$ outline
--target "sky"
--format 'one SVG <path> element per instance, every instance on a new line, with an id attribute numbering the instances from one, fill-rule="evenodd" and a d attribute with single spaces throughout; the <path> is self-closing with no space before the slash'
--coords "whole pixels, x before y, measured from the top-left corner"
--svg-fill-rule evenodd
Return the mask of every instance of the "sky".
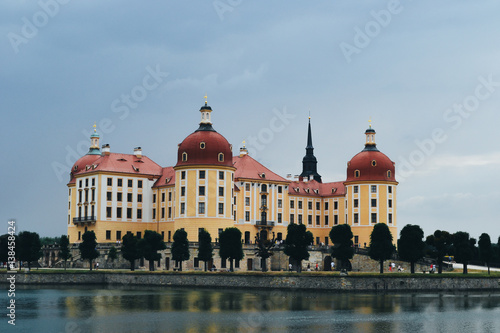
<path id="1" fill-rule="evenodd" d="M 162 166 L 176 165 L 177 145 L 198 127 L 205 94 L 208 98 L 214 126 L 237 150 L 245 141 L 251 155 L 280 176 L 300 174 L 307 139 L 307 121 L 310 113 L 317 166 L 324 182 L 345 180 L 347 162 L 364 147 L 365 133 L 371 118 L 378 148 L 396 163 L 397 193 L 397 220 L 399 231 L 405 224 L 420 224 L 426 236 L 439 229 L 451 232 L 466 231 L 476 238 L 485 231 L 495 243 L 500 235 L 498 211 L 500 200 L 500 152 L 498 142 L 500 119 L 500 4 L 496 1 L 357 1 L 271 2 L 240 0 L 192 1 L 133 1 L 7 0 L 0 3 L 0 91 L 2 158 L 0 165 L 0 234 L 6 232 L 8 219 L 16 219 L 17 231 L 36 231 L 42 236 L 57 236 L 66 233 L 69 171 L 74 162 L 88 151 L 93 123 L 97 124 L 102 144 L 109 143 L 113 152 L 132 153 L 134 147 L 141 146 L 144 154 Z"/>

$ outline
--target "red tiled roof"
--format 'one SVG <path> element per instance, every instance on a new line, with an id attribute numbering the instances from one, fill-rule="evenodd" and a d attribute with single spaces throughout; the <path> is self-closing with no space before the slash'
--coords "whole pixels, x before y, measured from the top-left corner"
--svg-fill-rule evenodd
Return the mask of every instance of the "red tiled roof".
<path id="1" fill-rule="evenodd" d="M 160 166 L 144 155 L 140 158 L 139 158 L 132 154 L 111 153 L 110 155 L 85 155 L 76 162 L 72 169 L 72 175 L 79 175 L 87 173 L 102 171 L 135 174 L 141 175 L 158 176 L 158 177 L 162 175 L 162 168 Z M 75 172 L 75 166 L 77 166 L 77 170 Z"/>
<path id="2" fill-rule="evenodd" d="M 270 181 L 289 182 L 284 178 L 278 175 L 267 168 L 248 155 L 240 156 L 233 156 L 233 166 L 236 167 L 235 175 L 235 179 L 241 178 L 246 179 L 253 179 L 261 181 L 265 180 Z M 261 176 L 264 174 L 264 177 Z"/>
<path id="3" fill-rule="evenodd" d="M 176 166 L 185 165 L 198 165 L 196 164 L 220 165 L 231 166 L 232 162 L 231 157 L 232 157 L 231 146 L 225 138 L 220 134 L 214 131 L 196 131 L 185 138 L 178 148 L 178 160 Z M 223 162 L 219 161 L 219 153 L 223 153 L 224 158 Z M 183 153 L 187 153 L 187 160 L 183 162 L 182 157 Z"/>
<path id="4" fill-rule="evenodd" d="M 348 163 L 347 172 L 347 182 L 354 181 L 396 181 L 395 176 L 395 167 L 393 162 L 384 154 L 377 150 L 375 151 L 363 151 L 354 156 Z M 359 170 L 359 177 L 355 177 L 355 170 Z M 389 178 L 388 171 L 390 171 L 390 176 Z"/>
<path id="5" fill-rule="evenodd" d="M 157 180 L 153 186 L 154 187 L 171 186 L 175 184 L 175 170 L 171 167 L 165 167 L 163 168 L 162 169 L 162 173 L 161 177 Z"/>
<path id="6" fill-rule="evenodd" d="M 345 195 L 345 189 L 344 182 L 320 183 L 314 180 L 312 180 L 307 182 L 297 181 L 290 183 L 288 191 L 290 195 L 310 196 L 319 197 L 337 196 L 341 196 Z"/>

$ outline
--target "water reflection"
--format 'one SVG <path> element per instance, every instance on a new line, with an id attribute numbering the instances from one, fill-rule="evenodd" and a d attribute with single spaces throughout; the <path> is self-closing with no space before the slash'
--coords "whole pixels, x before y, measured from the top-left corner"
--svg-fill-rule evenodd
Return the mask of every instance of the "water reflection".
<path id="1" fill-rule="evenodd" d="M 36 289 L 32 287 L 18 290 L 16 298 L 19 331 L 56 332 L 118 332 L 316 332 L 330 331 L 343 332 L 466 332 L 474 331 L 493 332 L 500 331 L 500 293 L 373 294 L 275 291 L 223 290 L 165 288 L 96 288 L 84 287 L 80 289 L 68 288 Z"/>

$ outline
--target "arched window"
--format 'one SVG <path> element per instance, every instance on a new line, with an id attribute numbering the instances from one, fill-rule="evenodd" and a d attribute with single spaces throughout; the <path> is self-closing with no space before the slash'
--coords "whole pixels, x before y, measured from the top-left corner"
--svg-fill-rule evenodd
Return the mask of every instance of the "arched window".
<path id="1" fill-rule="evenodd" d="M 184 152 L 182 154 L 182 161 L 187 161 L 187 154 L 188 153 Z"/>
<path id="2" fill-rule="evenodd" d="M 355 170 L 355 174 L 354 172 L 355 178 L 359 178 L 360 176 L 360 171 L 359 170 Z"/>
<path id="3" fill-rule="evenodd" d="M 371 164 L 374 168 L 377 164 L 376 160 L 372 160 Z"/>
<path id="4" fill-rule="evenodd" d="M 391 170 L 388 170 L 387 173 L 387 177 L 390 178 L 391 178 L 392 175 Z"/>
<path id="5" fill-rule="evenodd" d="M 261 188 L 261 192 L 267 192 L 267 185 L 266 184 L 262 184 Z"/>
<path id="6" fill-rule="evenodd" d="M 200 149 L 205 149 L 206 145 L 205 142 L 200 142 Z"/>
<path id="7" fill-rule="evenodd" d="M 219 153 L 218 156 L 218 161 L 220 162 L 224 162 L 224 155 L 223 153 Z"/>

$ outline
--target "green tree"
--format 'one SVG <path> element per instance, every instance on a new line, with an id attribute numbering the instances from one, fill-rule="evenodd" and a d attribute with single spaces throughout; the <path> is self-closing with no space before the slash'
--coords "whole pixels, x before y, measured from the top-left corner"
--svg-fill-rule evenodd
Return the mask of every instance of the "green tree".
<path id="1" fill-rule="evenodd" d="M 307 247 L 313 243 L 313 236 L 311 232 L 306 230 L 306 226 L 302 224 L 293 224 L 288 224 L 287 230 L 287 234 L 285 242 L 284 253 L 292 258 L 297 264 L 297 272 L 301 273 L 302 269 L 302 260 L 307 260 L 309 257 L 309 253 Z"/>
<path id="2" fill-rule="evenodd" d="M 42 256 L 41 247 L 42 247 L 39 235 L 35 232 L 24 231 L 18 234 L 18 239 L 16 245 L 16 254 L 20 261 L 27 261 L 29 270 L 31 267 L 31 262 L 36 261 Z"/>
<path id="3" fill-rule="evenodd" d="M 166 246 L 162 238 L 161 234 L 154 231 L 149 230 L 145 230 L 143 238 L 139 242 L 139 246 L 144 257 L 149 263 L 149 270 L 154 272 L 154 265 L 155 261 L 161 260 L 161 254 L 157 252 L 166 249 Z"/>
<path id="4" fill-rule="evenodd" d="M 434 258 L 435 258 L 438 264 L 438 273 L 441 274 L 442 272 L 442 266 L 444 258 L 447 254 L 451 254 L 453 239 L 452 235 L 446 231 L 436 230 L 433 235 L 428 235 L 425 242 L 431 249 L 429 255 Z"/>
<path id="5" fill-rule="evenodd" d="M 123 236 L 122 241 L 121 254 L 124 259 L 130 262 L 130 267 L 131 271 L 135 271 L 135 261 L 143 256 L 142 255 L 139 245 L 139 240 L 136 235 L 129 232 Z"/>
<path id="6" fill-rule="evenodd" d="M 62 235 L 60 238 L 59 244 L 60 248 L 59 256 L 64 262 L 64 268 L 66 271 L 67 264 L 67 260 L 71 258 L 72 256 L 69 246 L 69 239 L 66 235 Z"/>
<path id="7" fill-rule="evenodd" d="M 467 270 L 468 262 L 473 259 L 474 253 L 474 246 L 476 242 L 475 239 L 469 237 L 469 234 L 466 232 L 460 232 L 460 231 L 453 234 L 453 245 L 455 257 L 455 260 L 463 264 L 463 274 L 467 274 L 468 272 Z"/>
<path id="8" fill-rule="evenodd" d="M 60 244 L 60 237 L 41 237 L 40 239 L 42 246 L 52 245 L 56 244 Z"/>
<path id="9" fill-rule="evenodd" d="M 329 234 L 331 240 L 333 244 L 331 251 L 332 256 L 341 262 L 340 267 L 342 269 L 349 269 L 350 266 L 349 261 L 353 257 L 354 253 L 353 243 L 352 238 L 353 238 L 353 234 L 349 225 L 347 224 L 338 224 L 340 225 L 333 226 Z"/>
<path id="10" fill-rule="evenodd" d="M 114 259 L 115 261 L 118 257 L 117 248 L 114 246 L 112 246 L 109 251 L 108 254 L 108 259 L 111 260 L 112 266 L 113 269 L 114 267 Z"/>
<path id="11" fill-rule="evenodd" d="M 484 233 L 480 235 L 478 243 L 479 249 L 479 255 L 481 260 L 486 263 L 486 264 L 488 268 L 488 274 L 490 274 L 490 264 L 492 260 L 494 253 L 490 237 L 487 233 Z"/>
<path id="12" fill-rule="evenodd" d="M 262 237 L 261 233 L 257 233 L 256 238 L 256 243 L 257 247 L 255 255 L 261 258 L 262 262 L 261 268 L 262 272 L 266 272 L 267 270 L 267 258 L 272 257 L 273 253 L 271 249 L 274 247 L 275 243 L 275 236 L 273 231 L 273 237 L 270 241 L 266 238 Z"/>
<path id="13" fill-rule="evenodd" d="M 400 234 L 400 238 L 397 243 L 398 243 L 398 252 L 400 259 L 410 262 L 410 267 L 411 274 L 415 274 L 415 262 L 416 262 L 424 257 L 424 250 L 425 244 L 423 240 L 424 234 L 423 230 L 418 225 L 414 225 L 408 224 L 401 230 Z"/>
<path id="14" fill-rule="evenodd" d="M 374 227 L 370 236 L 370 243 L 369 254 L 370 258 L 374 260 L 378 260 L 380 264 L 380 273 L 383 274 L 383 265 L 385 260 L 390 259 L 395 250 L 393 243 L 393 237 L 387 225 L 383 223 L 377 223 Z"/>
<path id="15" fill-rule="evenodd" d="M 182 262 L 190 259 L 190 255 L 189 248 L 189 243 L 186 231 L 182 230 L 183 229 L 179 229 L 174 233 L 172 246 L 171 251 L 172 255 L 172 259 L 179 263 L 179 270 L 182 271 Z"/>
<path id="16" fill-rule="evenodd" d="M 89 261 L 90 271 L 92 271 L 92 266 L 94 258 L 95 259 L 99 256 L 99 252 L 96 248 L 97 246 L 96 237 L 94 231 L 86 231 L 82 236 L 82 243 L 79 244 L 79 248 L 82 259 L 87 260 Z"/>
<path id="17" fill-rule="evenodd" d="M 207 264 L 213 257 L 213 252 L 212 241 L 210 233 L 205 229 L 203 229 L 205 228 L 201 229 L 198 236 L 199 238 L 198 259 L 203 261 L 204 263 L 204 271 L 207 271 Z"/>
<path id="18" fill-rule="evenodd" d="M 221 259 L 225 260 L 226 259 L 230 259 L 230 272 L 234 271 L 233 266 L 233 260 L 242 260 L 244 255 L 243 252 L 241 238 L 241 231 L 237 228 L 231 227 L 233 228 L 227 228 L 220 234 L 219 239 L 219 243 L 220 247 L 219 251 Z"/>
<path id="19" fill-rule="evenodd" d="M 8 262 L 9 242 L 9 236 L 11 236 L 11 243 L 18 244 L 18 237 L 19 236 L 15 235 L 3 234 L 5 235 L 0 236 L 0 262 Z M 13 240 L 12 236 L 13 237 L 15 238 Z M 15 251 L 15 246 L 14 249 Z"/>

